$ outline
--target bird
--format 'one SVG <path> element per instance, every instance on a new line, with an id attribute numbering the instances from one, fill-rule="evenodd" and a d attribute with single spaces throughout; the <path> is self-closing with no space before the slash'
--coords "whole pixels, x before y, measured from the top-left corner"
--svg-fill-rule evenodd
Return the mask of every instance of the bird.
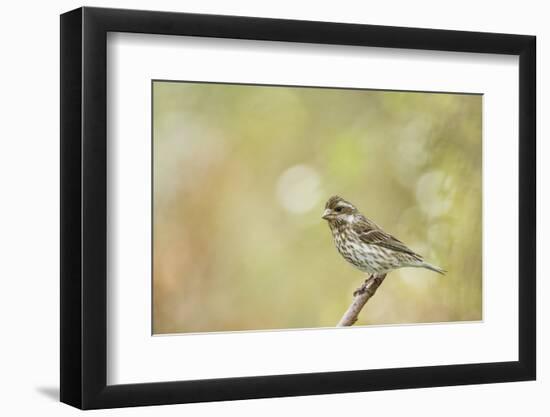
<path id="1" fill-rule="evenodd" d="M 399 268 L 408 267 L 424 268 L 444 275 L 446 270 L 425 261 L 422 256 L 416 253 L 399 240 L 385 231 L 374 222 L 366 217 L 351 203 L 336 195 L 329 198 L 326 204 L 322 219 L 326 220 L 331 230 L 335 245 L 342 257 L 356 268 L 371 275 L 382 275 Z"/>

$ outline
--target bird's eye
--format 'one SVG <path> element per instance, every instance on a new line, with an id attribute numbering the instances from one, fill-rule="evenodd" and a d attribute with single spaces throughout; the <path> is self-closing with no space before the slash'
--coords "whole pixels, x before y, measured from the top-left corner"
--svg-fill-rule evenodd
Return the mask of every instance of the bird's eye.
<path id="1" fill-rule="evenodd" d="M 342 212 L 343 208 L 344 207 L 338 206 L 340 207 L 336 207 L 335 210 L 337 212 Z"/>

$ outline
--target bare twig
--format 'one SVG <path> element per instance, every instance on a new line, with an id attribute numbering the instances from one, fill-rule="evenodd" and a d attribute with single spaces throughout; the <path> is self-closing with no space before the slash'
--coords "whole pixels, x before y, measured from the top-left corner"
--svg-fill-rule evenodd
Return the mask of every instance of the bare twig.
<path id="1" fill-rule="evenodd" d="M 337 325 L 338 327 L 351 326 L 357 321 L 359 313 L 367 302 L 374 294 L 383 281 L 387 274 L 373 274 L 354 292 L 354 300 L 340 321 Z"/>

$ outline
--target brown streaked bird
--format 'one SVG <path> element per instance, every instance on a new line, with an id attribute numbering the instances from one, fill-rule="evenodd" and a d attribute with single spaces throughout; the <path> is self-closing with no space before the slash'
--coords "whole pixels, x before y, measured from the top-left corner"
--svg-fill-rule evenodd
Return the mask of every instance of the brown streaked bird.
<path id="1" fill-rule="evenodd" d="M 385 274 L 395 269 L 406 267 L 416 267 L 425 268 L 441 274 L 447 272 L 442 269 L 424 261 L 421 255 L 417 254 L 396 238 L 382 230 L 378 225 L 361 214 L 354 205 L 338 196 L 333 196 L 327 201 L 322 218 L 327 221 L 331 229 L 335 244 L 339 252 L 347 261 L 360 270 L 369 274 Z"/>

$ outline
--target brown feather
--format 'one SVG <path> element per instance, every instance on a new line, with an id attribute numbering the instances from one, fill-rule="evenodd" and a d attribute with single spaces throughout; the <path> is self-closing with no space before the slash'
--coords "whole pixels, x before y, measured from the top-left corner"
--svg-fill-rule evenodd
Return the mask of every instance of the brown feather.
<path id="1" fill-rule="evenodd" d="M 367 244 L 375 245 L 389 249 L 398 252 L 400 252 L 415 256 L 420 260 L 422 257 L 414 252 L 398 239 L 384 231 L 373 222 L 367 219 L 363 216 L 352 225 L 354 230 L 359 236 L 360 240 Z"/>

